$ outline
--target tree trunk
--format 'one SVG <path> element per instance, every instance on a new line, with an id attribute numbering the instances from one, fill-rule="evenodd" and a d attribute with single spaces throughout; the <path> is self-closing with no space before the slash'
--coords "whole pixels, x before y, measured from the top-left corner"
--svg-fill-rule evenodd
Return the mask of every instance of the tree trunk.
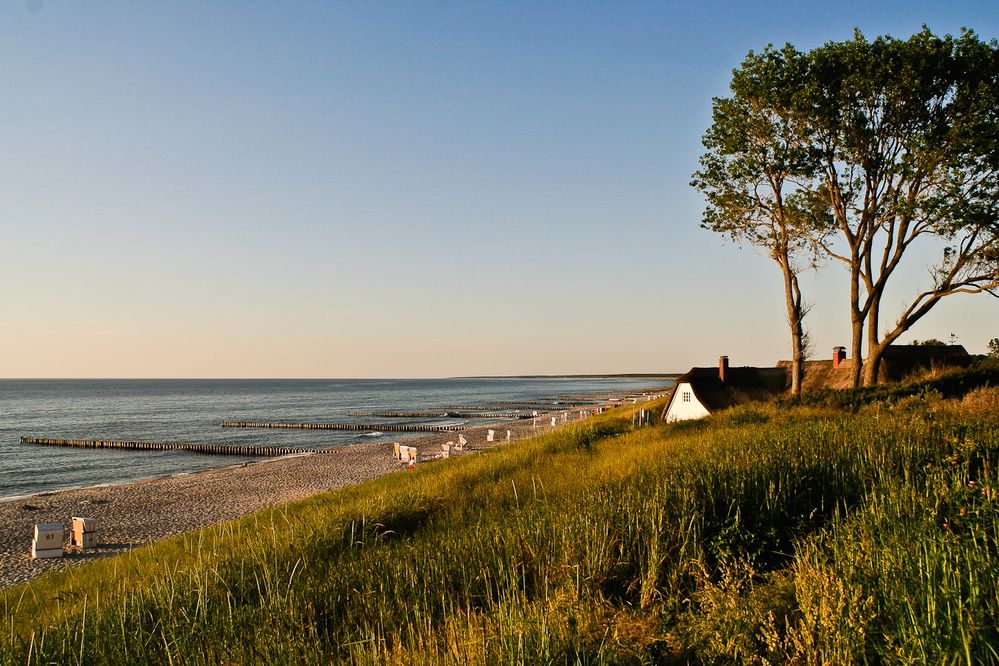
<path id="1" fill-rule="evenodd" d="M 868 347 L 868 356 L 864 364 L 863 381 L 863 386 L 873 386 L 877 384 L 878 380 L 881 357 L 884 349 L 889 343 L 879 340 L 879 317 L 881 292 L 869 296 L 870 307 L 868 313 L 867 329 Z"/>
<path id="2" fill-rule="evenodd" d="M 792 324 L 792 356 L 791 379 L 791 395 L 797 395 L 801 394 L 804 369 L 805 351 L 803 343 L 803 333 L 800 318 L 798 318 L 796 330 L 794 324 Z"/>
<path id="3" fill-rule="evenodd" d="M 864 316 L 860 304 L 860 258 L 854 255 L 851 262 L 850 271 L 851 275 L 850 304 L 852 333 L 851 350 L 853 362 L 852 371 L 852 386 L 857 387 L 861 385 L 862 353 L 864 326 Z"/>
<path id="4" fill-rule="evenodd" d="M 792 355 L 791 378 L 791 385 L 790 390 L 792 395 L 800 395 L 804 369 L 803 365 L 806 353 L 804 342 L 804 328 L 803 324 L 804 314 L 801 302 L 801 296 L 796 273 L 787 261 L 780 261 L 784 276 L 785 297 L 788 321 L 791 334 Z"/>
<path id="5" fill-rule="evenodd" d="M 879 338 L 880 329 L 879 324 L 880 300 L 881 292 L 869 293 L 868 297 L 869 307 L 866 328 L 868 355 L 863 367 L 863 386 L 873 386 L 878 383 L 878 379 L 881 356 L 885 346 Z"/>
<path id="6" fill-rule="evenodd" d="M 868 387 L 877 385 L 881 359 L 884 347 L 880 346 L 874 347 L 870 347 L 867 360 L 864 365 L 863 376 L 863 385 Z"/>
<path id="7" fill-rule="evenodd" d="M 936 294 L 924 302 L 922 306 L 917 308 L 913 306 L 901 317 L 894 328 L 886 334 L 882 340 L 877 341 L 878 329 L 873 327 L 873 335 L 869 335 L 869 353 L 864 372 L 864 386 L 874 386 L 877 382 L 881 359 L 886 348 L 892 344 L 904 333 L 929 312 L 936 303 L 942 298 L 944 294 Z M 872 314 L 878 312 L 880 301 L 880 295 L 871 309 Z"/>
<path id="8" fill-rule="evenodd" d="M 864 366 L 864 386 L 873 386 L 877 385 L 881 361 L 886 348 L 899 337 L 901 331 L 888 335 L 881 342 L 874 341 L 869 345 L 867 361 Z"/>

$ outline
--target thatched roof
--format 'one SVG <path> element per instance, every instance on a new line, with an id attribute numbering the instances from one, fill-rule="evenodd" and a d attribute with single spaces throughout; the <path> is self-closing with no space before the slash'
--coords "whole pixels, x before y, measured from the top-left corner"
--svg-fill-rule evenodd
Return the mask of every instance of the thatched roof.
<path id="1" fill-rule="evenodd" d="M 950 367 L 966 367 L 973 359 L 962 345 L 891 345 L 884 350 L 878 381 L 898 381 L 914 374 Z"/>
<path id="2" fill-rule="evenodd" d="M 802 391 L 807 391 L 824 389 L 828 388 L 843 389 L 852 387 L 852 372 L 853 364 L 852 360 L 843 360 L 838 367 L 834 368 L 831 360 L 821 360 L 819 361 L 805 361 L 803 371 Z M 777 366 L 783 368 L 790 374 L 791 361 L 780 361 Z"/>
<path id="3" fill-rule="evenodd" d="M 962 345 L 890 345 L 883 353 L 878 380 L 883 383 L 902 380 L 914 374 L 944 367 L 965 366 L 973 360 Z M 837 389 L 852 387 L 853 359 L 845 359 L 835 369 L 831 360 L 805 361 L 802 389 L 808 391 L 832 388 Z M 777 366 L 790 371 L 791 361 L 780 361 Z"/>
<path id="4" fill-rule="evenodd" d="M 676 379 L 676 384 L 689 383 L 695 395 L 708 411 L 713 412 L 747 402 L 772 400 L 785 391 L 788 385 L 788 372 L 782 368 L 729 367 L 724 382 L 719 378 L 719 369 L 715 367 L 705 368 L 695 368 Z"/>

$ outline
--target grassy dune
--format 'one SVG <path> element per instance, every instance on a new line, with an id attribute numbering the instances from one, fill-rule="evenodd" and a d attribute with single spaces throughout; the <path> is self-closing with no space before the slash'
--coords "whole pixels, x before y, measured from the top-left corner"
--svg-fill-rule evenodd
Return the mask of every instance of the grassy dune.
<path id="1" fill-rule="evenodd" d="M 65 571 L 3 592 L 0 660 L 6 663 L 291 663 L 508 664 L 531 663 L 985 663 L 999 661 L 999 495 L 999 388 L 971 388 L 996 379 L 994 370 L 949 397 L 925 384 L 843 406 L 828 403 L 742 407 L 701 422 L 632 429 L 629 411 L 618 410 L 569 430 L 379 479 Z"/>

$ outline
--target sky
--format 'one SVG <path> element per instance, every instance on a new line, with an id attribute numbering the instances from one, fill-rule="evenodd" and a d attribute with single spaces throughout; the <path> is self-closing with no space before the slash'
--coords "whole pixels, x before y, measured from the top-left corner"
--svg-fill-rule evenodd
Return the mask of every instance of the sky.
<path id="1" fill-rule="evenodd" d="M 970 27 L 986 40 L 999 37 L 999 2 L 894 2 L 335 2 L 0 0 L 0 377 L 434 377 L 474 375 L 674 372 L 729 356 L 733 365 L 770 365 L 790 355 L 780 275 L 770 259 L 699 228 L 704 199 L 689 186 L 715 96 L 725 96 L 732 71 L 749 51 L 788 41 L 803 50 L 862 32 L 907 37 L 924 24 L 939 35 Z M 954 337 L 975 354 L 999 333 L 999 302 L 985 295 L 946 299 L 902 340 Z M 836 265 L 804 277 L 805 298 L 813 305 L 808 324 L 817 359 L 850 342 L 846 274 Z M 929 279 L 917 256 L 885 306 L 898 307 Z"/>

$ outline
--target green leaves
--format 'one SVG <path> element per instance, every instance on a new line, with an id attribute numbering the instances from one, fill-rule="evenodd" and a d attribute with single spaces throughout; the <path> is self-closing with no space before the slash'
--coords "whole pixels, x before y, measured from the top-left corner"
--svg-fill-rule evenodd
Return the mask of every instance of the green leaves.
<path id="1" fill-rule="evenodd" d="M 787 45 L 750 53 L 732 75 L 731 96 L 713 100 L 713 122 L 703 136 L 704 154 L 691 182 L 706 197 L 701 226 L 765 250 L 784 270 L 788 294 L 797 288 L 787 270 L 803 252 L 818 252 L 847 264 L 850 280 L 853 350 L 858 356 L 868 317 L 870 361 L 874 377 L 880 351 L 926 314 L 940 298 L 955 293 L 975 293 L 999 288 L 999 44 L 982 42 L 971 30 L 938 38 L 926 28 L 905 40 L 882 36 L 870 41 L 858 30 L 851 41 L 831 42 L 806 53 Z M 917 294 L 902 312 L 896 327 L 879 338 L 880 300 L 911 245 L 923 237 L 949 249 L 929 271 L 937 277 L 932 289 Z"/>

